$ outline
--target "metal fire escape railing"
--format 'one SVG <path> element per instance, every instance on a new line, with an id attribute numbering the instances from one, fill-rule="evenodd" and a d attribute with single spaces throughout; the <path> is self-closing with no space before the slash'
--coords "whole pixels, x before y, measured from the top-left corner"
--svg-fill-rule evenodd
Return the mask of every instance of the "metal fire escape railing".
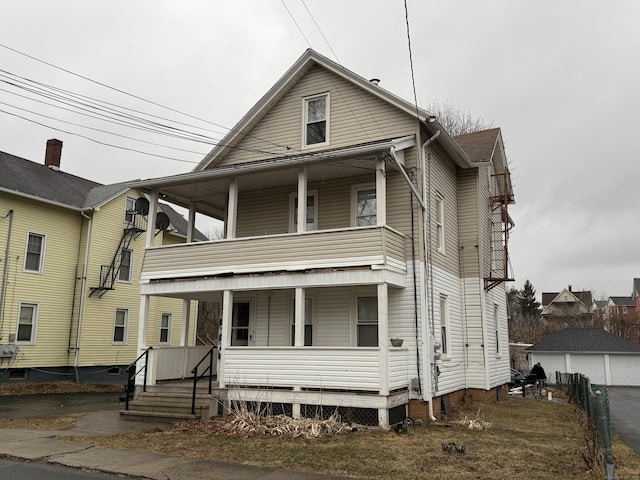
<path id="1" fill-rule="evenodd" d="M 514 280 L 510 274 L 510 265 L 508 249 L 509 232 L 513 224 L 508 212 L 508 205 L 514 203 L 514 198 L 509 171 L 506 167 L 503 173 L 493 175 L 496 189 L 499 193 L 498 195 L 490 196 L 491 218 L 491 266 L 490 275 L 484 278 L 484 287 L 487 292 L 502 283 Z"/>
<path id="2" fill-rule="evenodd" d="M 128 250 L 132 241 L 146 231 L 146 218 L 143 216 L 134 212 L 128 212 L 129 216 L 127 226 L 123 229 L 123 233 L 110 265 L 101 265 L 100 270 L 99 286 L 91 287 L 89 297 L 97 293 L 100 298 L 108 291 L 113 290 L 116 279 L 118 278 L 122 263 L 123 252 Z"/>

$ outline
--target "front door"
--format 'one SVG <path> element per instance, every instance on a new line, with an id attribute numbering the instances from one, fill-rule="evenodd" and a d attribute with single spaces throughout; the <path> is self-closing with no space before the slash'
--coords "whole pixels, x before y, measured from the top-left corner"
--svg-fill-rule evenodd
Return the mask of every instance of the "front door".
<path id="1" fill-rule="evenodd" d="M 250 321 L 251 303 L 247 301 L 245 302 L 234 302 L 232 316 L 231 339 L 231 346 L 248 346 L 250 341 Z"/>

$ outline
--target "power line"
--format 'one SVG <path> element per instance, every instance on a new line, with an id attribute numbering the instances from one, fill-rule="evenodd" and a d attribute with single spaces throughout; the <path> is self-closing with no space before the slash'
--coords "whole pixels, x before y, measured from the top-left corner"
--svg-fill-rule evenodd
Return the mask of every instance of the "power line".
<path id="1" fill-rule="evenodd" d="M 328 47 L 336 59 L 336 60 L 340 65 L 341 63 L 337 55 L 331 46 L 331 45 L 325 36 L 322 30 L 316 21 L 313 15 L 306 4 L 304 0 L 301 0 L 302 3 L 312 20 Z"/>
<path id="2" fill-rule="evenodd" d="M 309 48 L 313 48 L 312 47 L 310 42 L 304 33 L 302 29 L 296 20 L 294 16 L 290 10 L 287 6 L 284 0 L 281 0 L 281 2 L 284 7 L 287 11 L 294 23 L 305 40 Z"/>
<path id="3" fill-rule="evenodd" d="M 420 118 L 416 89 L 413 62 L 412 55 L 411 40 L 409 24 L 409 15 L 407 3 L 407 0 L 404 0 L 405 17 L 407 36 L 410 65 L 414 102 L 416 110 L 416 117 Z"/>

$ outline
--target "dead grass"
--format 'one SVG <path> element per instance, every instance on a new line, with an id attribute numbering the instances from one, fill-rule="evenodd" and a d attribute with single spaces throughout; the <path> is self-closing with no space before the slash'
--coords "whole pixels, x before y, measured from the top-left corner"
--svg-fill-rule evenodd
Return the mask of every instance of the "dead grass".
<path id="1" fill-rule="evenodd" d="M 66 381 L 60 381 L 56 382 L 14 382 L 0 383 L 0 396 L 13 395 L 47 394 L 66 393 L 97 393 L 122 392 L 124 388 L 122 385 L 114 384 L 85 384 Z"/>
<path id="2" fill-rule="evenodd" d="M 8 419 L 0 419 L 0 429 L 44 430 L 67 430 L 73 428 L 76 424 L 77 420 L 83 417 L 86 413 L 75 413 L 66 415 L 42 417 L 35 417 Z"/>
<path id="3" fill-rule="evenodd" d="M 97 445 L 140 450 L 187 457 L 374 479 L 472 479 L 476 480 L 502 478 L 519 479 L 603 479 L 603 470 L 592 471 L 585 460 L 587 445 L 584 429 L 579 420 L 581 415 L 574 405 L 519 398 L 512 398 L 497 404 L 476 405 L 453 418 L 410 428 L 406 434 L 364 429 L 351 433 L 314 439 L 278 437 L 246 438 L 213 433 L 216 425 L 199 422 L 190 429 L 182 425 L 164 431 L 128 433 L 112 437 L 79 438 L 75 440 Z M 640 458 L 618 440 L 614 452 L 622 462 L 617 473 L 622 477 L 640 471 Z M 466 418 L 473 418 L 492 424 L 483 431 L 453 422 Z M 466 446 L 466 454 L 447 453 L 443 447 L 450 443 Z"/>

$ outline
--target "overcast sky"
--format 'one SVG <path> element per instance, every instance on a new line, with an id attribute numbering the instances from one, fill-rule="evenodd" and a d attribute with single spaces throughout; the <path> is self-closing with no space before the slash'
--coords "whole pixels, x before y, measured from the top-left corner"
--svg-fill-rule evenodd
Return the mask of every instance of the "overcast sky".
<path id="1" fill-rule="evenodd" d="M 221 1 L 121 0 L 99 1 L 2 0 L 2 27 L 0 39 L 0 150 L 41 163 L 47 138 L 63 139 L 62 170 L 103 183 L 188 172 L 211 145 L 142 132 L 81 116 L 18 96 L 23 95 L 60 106 L 60 102 L 26 91 L 35 87 L 31 81 L 188 124 L 180 128 L 219 140 L 241 117 L 309 46 L 365 78 L 381 78 L 381 86 L 406 99 L 413 100 L 404 5 L 402 0 L 235 0 Z M 589 0 L 407 0 L 418 103 L 449 102 L 502 128 L 515 190 L 516 204 L 509 210 L 517 225 L 511 236 L 510 253 L 517 289 L 529 278 L 539 294 L 567 287 L 594 291 L 598 297 L 631 295 L 632 279 L 640 276 L 640 222 L 638 217 L 640 165 L 632 140 L 637 137 L 640 78 L 640 3 L 636 0 L 597 1 Z M 173 150 L 59 122 L 63 120 L 189 151 Z M 186 117 L 134 97 L 139 97 L 212 123 Z M 86 138 L 160 156 L 154 156 L 106 146 Z"/>

